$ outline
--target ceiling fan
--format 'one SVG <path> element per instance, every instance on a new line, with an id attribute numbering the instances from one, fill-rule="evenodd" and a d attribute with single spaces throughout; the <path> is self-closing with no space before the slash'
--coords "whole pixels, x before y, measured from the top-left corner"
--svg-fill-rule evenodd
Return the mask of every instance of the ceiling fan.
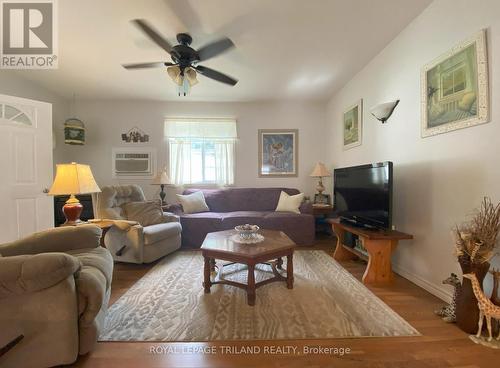
<path id="1" fill-rule="evenodd" d="M 191 47 L 192 37 L 186 33 L 179 33 L 176 37 L 179 44 L 173 46 L 149 24 L 145 20 L 137 19 L 132 21 L 153 41 L 160 47 L 170 55 L 173 62 L 158 62 L 127 64 L 122 65 L 127 70 L 161 67 L 167 67 L 167 71 L 169 75 L 179 88 L 179 95 L 187 95 L 189 91 L 190 87 L 198 83 L 196 78 L 197 72 L 208 78 L 233 86 L 239 81 L 227 75 L 213 69 L 198 64 L 198 62 L 205 61 L 221 54 L 233 47 L 234 43 L 228 38 L 223 38 L 208 44 L 196 50 Z"/>

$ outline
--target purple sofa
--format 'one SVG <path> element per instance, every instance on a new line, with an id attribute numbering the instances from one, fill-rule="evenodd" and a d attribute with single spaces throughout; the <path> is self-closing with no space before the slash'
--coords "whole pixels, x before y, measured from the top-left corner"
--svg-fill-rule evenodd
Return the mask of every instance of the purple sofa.
<path id="1" fill-rule="evenodd" d="M 310 245 L 314 244 L 315 228 L 315 222 L 312 213 L 312 206 L 308 203 L 303 203 L 300 208 L 301 214 L 286 212 L 275 212 L 281 191 L 284 191 L 290 195 L 301 193 L 296 189 L 282 188 L 229 188 L 227 189 L 187 189 L 182 194 L 189 194 L 201 190 L 204 194 L 210 212 L 187 214 L 183 213 L 181 205 L 174 205 L 169 210 L 180 216 L 182 228 L 182 247 L 193 248 L 201 246 L 207 233 L 212 232 L 232 229 L 237 225 L 249 223 L 255 224 L 264 229 L 282 230 L 298 245 Z"/>

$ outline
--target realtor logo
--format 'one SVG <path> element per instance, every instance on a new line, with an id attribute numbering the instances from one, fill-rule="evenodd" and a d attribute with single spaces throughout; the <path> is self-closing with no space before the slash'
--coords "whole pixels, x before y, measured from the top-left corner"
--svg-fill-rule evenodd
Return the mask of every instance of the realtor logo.
<path id="1" fill-rule="evenodd" d="M 0 0 L 0 11 L 1 33 L 0 40 L 1 44 L 0 51 L 0 68 L 9 69 L 52 69 L 57 68 L 57 29 L 56 6 L 55 0 Z"/>

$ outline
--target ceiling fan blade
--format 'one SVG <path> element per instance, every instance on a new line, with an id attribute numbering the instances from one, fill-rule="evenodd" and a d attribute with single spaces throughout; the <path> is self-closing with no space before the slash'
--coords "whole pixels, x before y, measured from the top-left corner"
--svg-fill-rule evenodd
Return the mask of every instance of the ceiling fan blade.
<path id="1" fill-rule="evenodd" d="M 142 31 L 148 35 L 151 40 L 152 40 L 160 47 L 170 54 L 172 49 L 172 47 L 170 43 L 157 31 L 144 20 L 142 19 L 136 19 L 132 21 L 142 30 Z"/>
<path id="2" fill-rule="evenodd" d="M 224 52 L 233 47 L 234 47 L 234 43 L 228 38 L 223 38 L 202 47 L 198 50 L 199 61 L 204 61 L 216 56 Z"/>
<path id="3" fill-rule="evenodd" d="M 207 77 L 226 84 L 233 86 L 237 84 L 238 80 L 235 79 L 229 76 L 217 71 L 210 68 L 199 65 L 195 67 L 194 68 L 203 75 Z"/>
<path id="4" fill-rule="evenodd" d="M 171 66 L 175 64 L 168 62 L 152 62 L 150 63 L 143 63 L 125 64 L 121 65 L 126 69 L 135 69 L 154 68 L 167 66 Z"/>

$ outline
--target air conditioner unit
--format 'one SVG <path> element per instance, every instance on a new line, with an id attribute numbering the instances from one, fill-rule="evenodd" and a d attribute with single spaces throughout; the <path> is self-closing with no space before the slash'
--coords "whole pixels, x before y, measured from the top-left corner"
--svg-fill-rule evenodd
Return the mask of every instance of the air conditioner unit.
<path id="1" fill-rule="evenodd" d="M 113 178 L 118 179 L 122 178 L 125 179 L 149 179 L 155 176 L 156 170 L 156 149 L 141 147 L 139 148 L 113 148 L 113 169 Z"/>

